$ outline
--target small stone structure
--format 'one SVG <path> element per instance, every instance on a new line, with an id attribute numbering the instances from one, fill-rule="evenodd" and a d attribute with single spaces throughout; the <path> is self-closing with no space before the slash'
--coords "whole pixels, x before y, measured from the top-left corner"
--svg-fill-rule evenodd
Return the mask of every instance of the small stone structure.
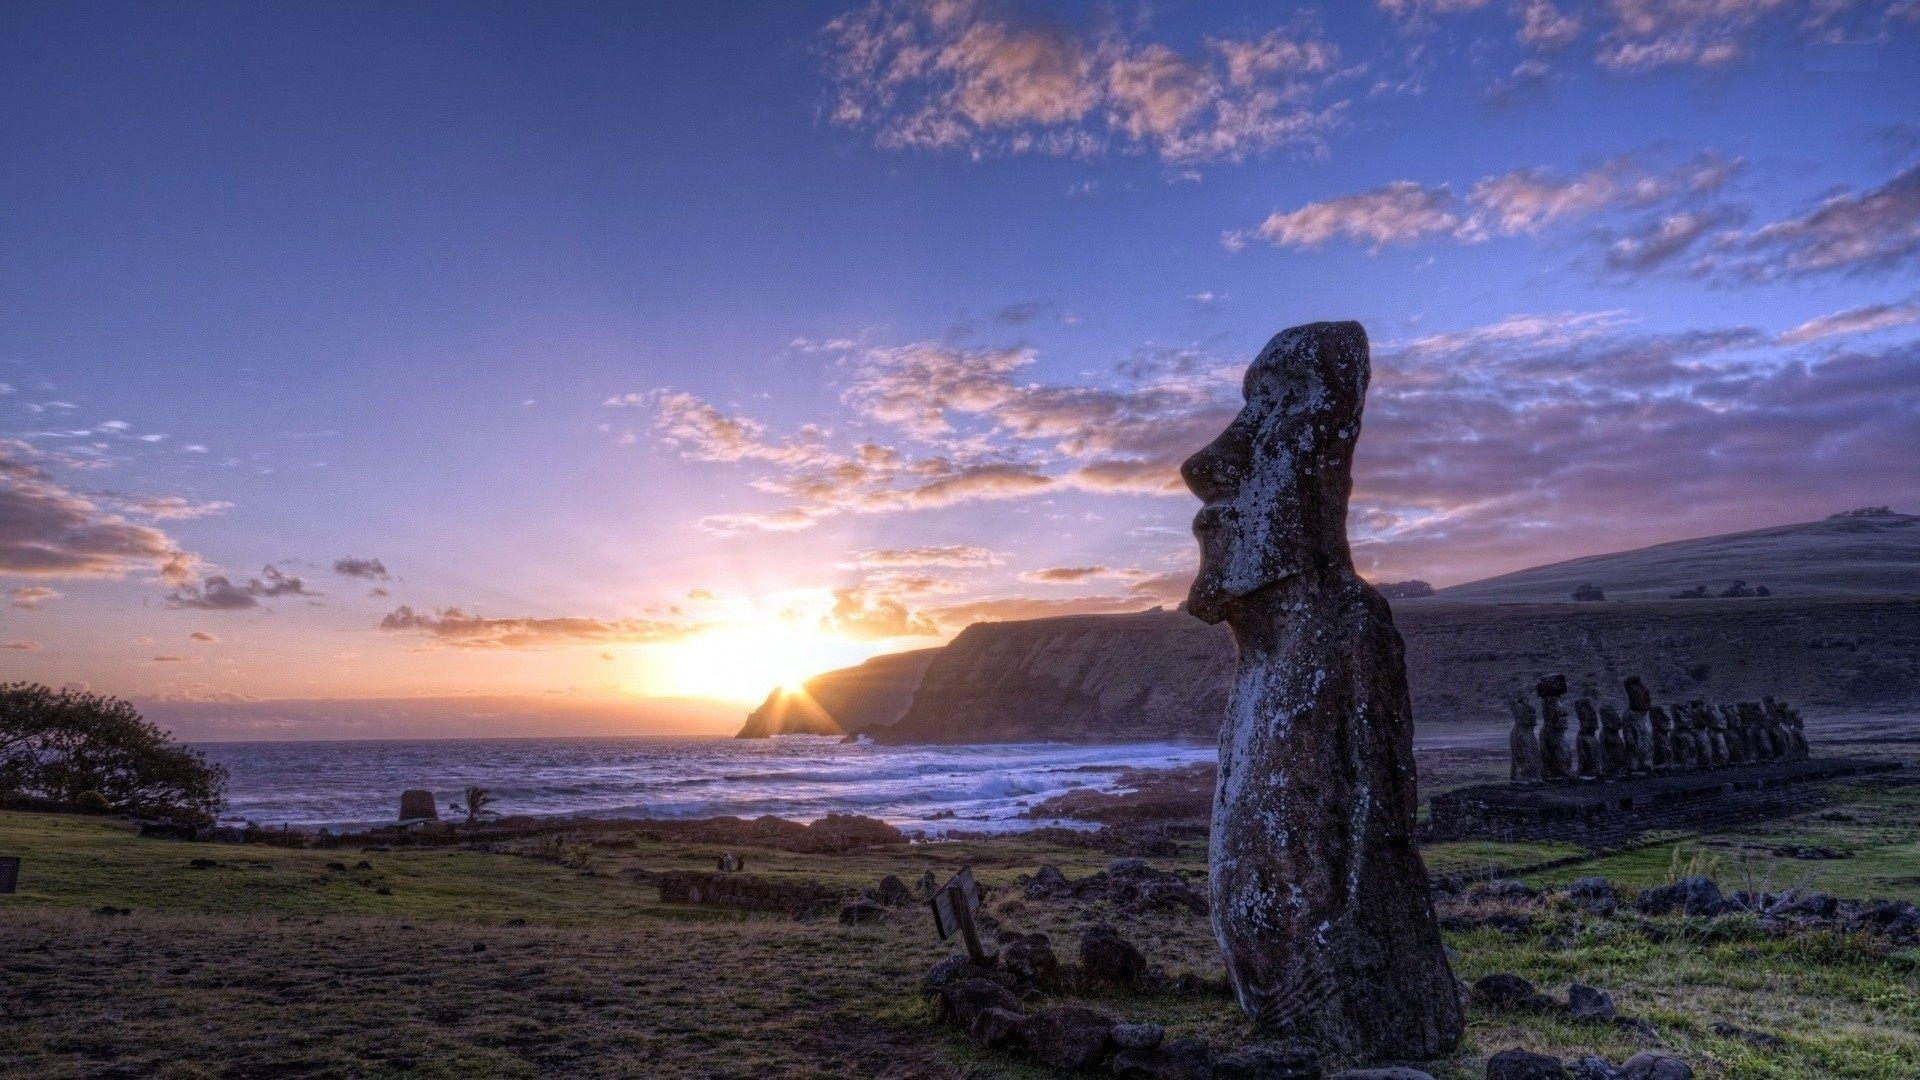
<path id="1" fill-rule="evenodd" d="M 403 792 L 400 798 L 398 820 L 403 823 L 413 821 L 438 819 L 436 800 L 432 792 L 425 789 L 412 789 Z"/>

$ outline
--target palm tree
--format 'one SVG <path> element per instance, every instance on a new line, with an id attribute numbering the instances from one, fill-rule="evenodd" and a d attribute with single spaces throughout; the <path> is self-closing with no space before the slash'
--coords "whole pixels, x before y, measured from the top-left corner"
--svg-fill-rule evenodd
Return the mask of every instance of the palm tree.
<path id="1" fill-rule="evenodd" d="M 478 817 L 496 800 L 487 789 L 476 786 L 468 786 L 463 793 L 463 801 L 457 808 L 465 811 L 468 824 L 476 824 Z"/>

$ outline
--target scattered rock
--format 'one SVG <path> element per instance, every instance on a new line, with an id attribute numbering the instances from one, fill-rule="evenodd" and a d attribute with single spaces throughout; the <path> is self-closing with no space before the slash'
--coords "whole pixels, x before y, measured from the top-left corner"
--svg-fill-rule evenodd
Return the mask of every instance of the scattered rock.
<path id="1" fill-rule="evenodd" d="M 1147 964 L 1143 954 L 1130 942 L 1119 936 L 1112 926 L 1103 923 L 1095 925 L 1084 932 L 1079 947 L 1079 962 L 1082 975 L 1091 982 L 1104 983 L 1127 988 L 1138 988 L 1145 980 Z"/>
<path id="2" fill-rule="evenodd" d="M 980 1013 L 990 1008 L 998 1008 L 1016 1013 L 1020 1011 L 1019 1003 L 1012 993 L 998 983 L 984 978 L 968 978 L 940 987 L 940 994 L 943 1015 L 961 1027 L 969 1030 Z"/>
<path id="3" fill-rule="evenodd" d="M 999 957 L 1000 964 L 1015 980 L 1017 985 L 1043 990 L 1059 989 L 1066 984 L 1066 974 L 1050 944 L 1050 939 L 1045 933 L 999 935 L 1002 947 Z"/>
<path id="4" fill-rule="evenodd" d="M 844 905 L 839 914 L 839 920 L 842 925 L 848 926 L 877 924 L 886 921 L 889 916 L 887 909 L 875 903 L 863 900 Z"/>
<path id="5" fill-rule="evenodd" d="M 1065 1005 L 1044 1009 L 1027 1018 L 1023 1027 L 1024 1040 L 1029 1051 L 1042 1062 L 1056 1069 L 1073 1071 L 1092 1067 L 1115 1050 L 1112 1034 L 1115 1022 L 1111 1016 L 1085 1006 Z"/>
<path id="6" fill-rule="evenodd" d="M 1115 1056 L 1112 1066 L 1115 1075 L 1130 1080 L 1210 1080 L 1214 1075 L 1210 1049 L 1206 1041 L 1195 1038 L 1182 1038 L 1149 1050 L 1123 1049 Z"/>
<path id="7" fill-rule="evenodd" d="M 1076 900 L 1089 903 L 1105 900 L 1127 915 L 1166 911 L 1206 914 L 1208 907 L 1205 895 L 1178 873 L 1153 869 L 1142 858 L 1130 857 L 1113 860 L 1107 869 L 1076 881 L 1069 880 L 1053 865 L 1042 865 L 1034 876 L 1023 880 L 1024 893 L 1029 899 Z"/>
<path id="8" fill-rule="evenodd" d="M 1639 894 L 1634 907 L 1643 915 L 1665 915 L 1677 911 L 1690 915 L 1712 916 L 1722 913 L 1728 906 L 1714 881 L 1708 877 L 1696 876 L 1682 879 L 1674 884 L 1647 889 Z"/>
<path id="9" fill-rule="evenodd" d="M 1634 1055 L 1621 1065 L 1619 1072 L 1620 1080 L 1691 1080 L 1694 1071 L 1685 1061 L 1673 1056 L 1650 1051 L 1644 1051 Z"/>
<path id="10" fill-rule="evenodd" d="M 720 855 L 716 861 L 717 872 L 728 873 L 738 872 L 744 869 L 744 859 L 736 853 L 728 852 Z"/>
<path id="11" fill-rule="evenodd" d="M 1618 1012 L 1610 995 L 1606 991 L 1575 983 L 1569 987 L 1568 1006 L 1571 1017 L 1576 1020 L 1589 1021 L 1610 1021 L 1616 1018 Z"/>
<path id="12" fill-rule="evenodd" d="M 1499 912 L 1488 915 L 1479 921 L 1481 925 L 1509 935 L 1518 935 L 1526 933 L 1532 928 L 1533 920 L 1531 915 Z"/>
<path id="13" fill-rule="evenodd" d="M 1151 1050 L 1161 1045 L 1165 1035 L 1165 1028 L 1161 1025 L 1149 1022 L 1119 1023 L 1114 1026 L 1112 1036 L 1115 1044 L 1124 1049 L 1143 1050 Z"/>
<path id="14" fill-rule="evenodd" d="M 972 962 L 966 954 L 952 954 L 936 963 L 922 978 L 922 991 L 929 994 L 940 994 L 947 986 L 970 979 L 988 979 L 993 974 L 990 970 Z"/>
<path id="15" fill-rule="evenodd" d="M 1485 1075 L 1487 1080 L 1571 1080 L 1570 1075 L 1559 1059 L 1515 1048 L 1502 1051 L 1492 1056 L 1487 1063 Z"/>
<path id="16" fill-rule="evenodd" d="M 1576 906 L 1591 913 L 1604 915 L 1612 913 L 1618 906 L 1618 897 L 1609 880 L 1602 876 L 1586 876 L 1571 882 L 1567 889 L 1567 896 Z"/>
<path id="17" fill-rule="evenodd" d="M 1516 1010 L 1543 1011 L 1560 1006 L 1556 1000 L 1537 991 L 1533 984 L 1515 974 L 1502 972 L 1482 977 L 1473 984 L 1468 998 L 1473 1004 L 1493 1010 Z"/>
<path id="18" fill-rule="evenodd" d="M 1332 1075 L 1331 1080 L 1435 1080 L 1431 1074 L 1422 1070 L 1406 1066 L 1387 1066 L 1345 1070 Z"/>
<path id="19" fill-rule="evenodd" d="M 1307 1050 L 1291 1047 L 1250 1045 L 1214 1057 L 1214 1074 L 1215 1080 L 1320 1080 L 1323 1074 L 1316 1055 Z"/>
<path id="20" fill-rule="evenodd" d="M 189 862 L 189 867 L 193 869 L 210 869 L 218 867 L 219 863 L 215 860 L 206 858 L 194 858 Z"/>
<path id="21" fill-rule="evenodd" d="M 886 907 L 902 907 L 915 903 L 915 897 L 913 893 L 899 877 L 890 874 L 883 878 L 874 892 L 874 901 Z"/>
<path id="22" fill-rule="evenodd" d="M 1469 894 L 1471 899 L 1491 899 L 1517 901 L 1537 899 L 1540 891 L 1516 880 L 1503 879 L 1489 882 L 1475 889 Z"/>
<path id="23" fill-rule="evenodd" d="M 1608 1060 L 1589 1053 L 1567 1063 L 1567 1070 L 1575 1080 L 1617 1080 L 1619 1073 Z"/>
<path id="24" fill-rule="evenodd" d="M 1710 1027 L 1713 1034 L 1725 1038 L 1739 1039 L 1759 1048 L 1770 1050 L 1778 1050 L 1786 1047 L 1786 1040 L 1769 1033 L 1743 1028 L 1724 1022 L 1716 1022 Z"/>
<path id="25" fill-rule="evenodd" d="M 1016 1050 L 1025 1047 L 1024 1026 L 1028 1018 L 1017 1011 L 999 1007 L 987 1007 L 977 1014 L 969 1028 L 969 1033 L 975 1042 L 990 1049 L 1001 1050 Z"/>

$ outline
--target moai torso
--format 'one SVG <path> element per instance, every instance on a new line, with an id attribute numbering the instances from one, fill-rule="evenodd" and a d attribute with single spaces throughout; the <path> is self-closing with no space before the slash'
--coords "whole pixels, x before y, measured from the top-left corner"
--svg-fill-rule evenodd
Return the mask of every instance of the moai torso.
<path id="1" fill-rule="evenodd" d="M 1657 770 L 1664 770 L 1674 766 L 1672 721 L 1663 707 L 1653 706 L 1648 709 L 1647 717 L 1651 737 L 1649 741 L 1651 767 Z"/>
<path id="2" fill-rule="evenodd" d="M 1789 752 L 1791 757 L 1797 760 L 1805 759 L 1810 756 L 1810 747 L 1804 729 L 1804 719 L 1796 708 L 1782 704 L 1781 710 L 1789 741 Z"/>
<path id="3" fill-rule="evenodd" d="M 1604 775 L 1611 777 L 1623 776 L 1633 770 L 1633 731 L 1610 703 L 1600 707 Z"/>
<path id="4" fill-rule="evenodd" d="M 1689 708 L 1684 705 L 1676 705 L 1671 712 L 1672 732 L 1672 762 L 1674 767 L 1680 769 L 1690 769 L 1698 766 L 1697 745 L 1693 739 L 1692 724 Z"/>
<path id="5" fill-rule="evenodd" d="M 1727 728 L 1724 716 L 1719 711 L 1710 709 L 1703 705 L 1702 712 L 1707 721 L 1706 734 L 1711 763 L 1715 767 L 1725 767 L 1731 762 L 1727 740 Z"/>
<path id="6" fill-rule="evenodd" d="M 1576 741 L 1576 766 L 1578 775 L 1589 778 L 1596 778 L 1605 775 L 1605 755 L 1596 712 L 1591 700 L 1583 698 L 1576 700 L 1574 708 L 1578 723 L 1578 735 Z"/>
<path id="7" fill-rule="evenodd" d="M 1536 685 L 1536 693 L 1540 699 L 1543 775 L 1546 780 L 1566 780 L 1574 776 L 1574 763 L 1567 735 L 1568 715 L 1560 706 L 1559 700 L 1568 691 L 1565 676 L 1556 674 L 1540 680 Z"/>
<path id="8" fill-rule="evenodd" d="M 1535 729 L 1537 718 L 1532 705 L 1523 695 L 1515 694 L 1508 703 L 1512 719 L 1510 738 L 1510 780 L 1515 783 L 1527 784 L 1538 783 L 1542 777 L 1541 744 Z"/>
<path id="9" fill-rule="evenodd" d="M 1725 745 L 1727 760 L 1730 765 L 1744 764 L 1749 758 L 1749 741 L 1738 713 L 1723 705 L 1714 707 L 1717 719 L 1716 729 L 1722 733 Z"/>

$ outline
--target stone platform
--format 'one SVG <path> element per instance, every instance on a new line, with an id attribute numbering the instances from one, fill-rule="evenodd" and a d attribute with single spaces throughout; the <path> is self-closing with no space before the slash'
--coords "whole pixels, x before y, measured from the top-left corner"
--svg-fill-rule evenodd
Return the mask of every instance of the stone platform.
<path id="1" fill-rule="evenodd" d="M 1604 780 L 1528 785 L 1480 785 L 1437 794 L 1431 801 L 1431 834 L 1436 839 L 1562 840 L 1596 846 L 1616 844 L 1651 830 L 1721 828 L 1805 809 L 1807 791 L 1794 789 L 1809 783 L 1898 770 L 1899 763 L 1867 758 L 1810 758 Z"/>

